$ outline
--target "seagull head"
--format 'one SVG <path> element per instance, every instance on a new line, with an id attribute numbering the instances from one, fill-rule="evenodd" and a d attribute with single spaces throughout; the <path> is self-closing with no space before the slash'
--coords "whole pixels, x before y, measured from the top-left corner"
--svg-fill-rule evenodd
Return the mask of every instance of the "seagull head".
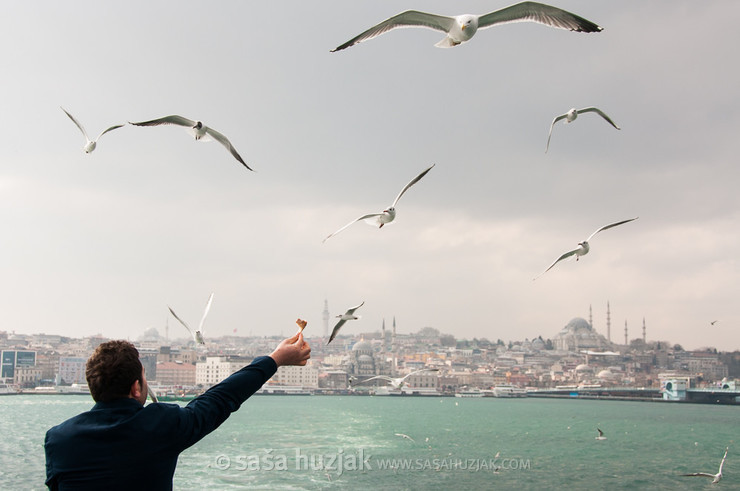
<path id="1" fill-rule="evenodd" d="M 195 125 L 192 128 L 192 129 L 199 130 L 203 127 L 203 125 L 201 121 L 197 121 Z"/>
<path id="2" fill-rule="evenodd" d="M 465 14 L 467 15 L 462 15 L 458 17 L 458 21 L 460 26 L 461 31 L 470 30 L 470 35 L 476 32 L 478 27 L 478 17 L 473 15 Z"/>
<path id="3" fill-rule="evenodd" d="M 569 123 L 573 121 L 577 118 L 578 114 L 578 112 L 576 108 L 571 108 L 566 114 L 566 121 Z"/>
<path id="4" fill-rule="evenodd" d="M 84 150 L 86 154 L 88 154 L 94 151 L 96 147 L 96 142 L 94 141 L 88 141 L 84 147 L 83 150 Z"/>

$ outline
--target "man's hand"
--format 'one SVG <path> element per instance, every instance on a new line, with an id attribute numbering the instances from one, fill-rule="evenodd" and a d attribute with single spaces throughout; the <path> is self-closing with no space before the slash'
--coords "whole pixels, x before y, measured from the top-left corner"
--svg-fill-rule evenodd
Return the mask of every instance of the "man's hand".
<path id="1" fill-rule="evenodd" d="M 278 367 L 289 365 L 305 366 L 310 356 L 310 348 L 309 343 L 305 342 L 301 330 L 295 335 L 282 341 L 269 356 L 275 361 Z"/>

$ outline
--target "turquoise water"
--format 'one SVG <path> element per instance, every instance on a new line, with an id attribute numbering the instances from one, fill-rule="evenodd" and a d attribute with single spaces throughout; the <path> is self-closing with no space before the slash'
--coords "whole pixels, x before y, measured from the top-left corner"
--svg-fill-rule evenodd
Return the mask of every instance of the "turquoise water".
<path id="1" fill-rule="evenodd" d="M 181 455 L 173 483 L 176 489 L 344 489 L 392 488 L 397 489 L 563 489 L 710 489 L 710 479 L 679 476 L 688 472 L 716 472 L 725 447 L 730 446 L 721 487 L 740 490 L 740 423 L 740 407 L 618 401 L 470 398 L 321 396 L 254 396 L 220 428 Z M 44 489 L 43 435 L 49 427 L 93 406 L 89 396 L 28 395 L 0 397 L 0 489 Z M 609 437 L 605 442 L 595 440 L 597 426 Z M 395 434 L 407 434 L 413 441 Z"/>

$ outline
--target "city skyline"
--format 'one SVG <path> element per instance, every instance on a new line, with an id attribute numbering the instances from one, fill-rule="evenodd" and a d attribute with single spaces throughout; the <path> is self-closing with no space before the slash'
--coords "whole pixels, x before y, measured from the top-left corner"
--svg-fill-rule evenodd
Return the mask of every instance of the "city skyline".
<path id="1" fill-rule="evenodd" d="M 329 49 L 406 8 L 446 14 L 491 12 L 508 4 L 500 0 L 385 4 L 368 0 L 309 4 L 224 1 L 204 9 L 197 2 L 62 3 L 43 0 L 8 4 L 0 36 L 6 47 L 3 113 L 7 122 L 0 151 L 0 209 L 4 230 L 0 290 L 3 330 L 133 338 L 149 327 L 163 328 L 171 304 L 184 319 L 198 319 L 208 293 L 216 293 L 203 336 L 292 334 L 298 316 L 319 333 L 325 297 L 333 315 L 364 301 L 361 316 L 347 331 L 375 329 L 394 314 L 404 333 L 429 326 L 462 338 L 531 338 L 555 331 L 593 305 L 595 329 L 604 332 L 607 300 L 611 303 L 612 339 L 619 339 L 625 322 L 636 339 L 645 317 L 650 339 L 668 339 L 687 347 L 740 348 L 740 314 L 736 299 L 740 277 L 740 198 L 735 136 L 740 126 L 740 67 L 732 63 L 740 34 L 734 23 L 740 3 L 660 0 L 637 4 L 561 0 L 553 4 L 603 26 L 601 33 L 579 33 L 527 23 L 498 26 L 453 49 L 434 48 L 440 33 L 422 29 L 399 29 L 337 53 Z M 254 172 L 245 169 L 220 143 L 200 144 L 176 126 L 138 127 L 127 124 L 173 114 L 197 120 L 224 133 Z M 362 214 L 388 206 L 403 184 L 433 163 L 435 167 L 403 196 L 395 221 L 381 229 L 356 224 L 322 244 L 323 237 Z M 531 279 L 600 225 L 639 216 L 639 220 L 598 234 L 580 261 L 562 262 L 535 282 Z M 547 133 L 556 114 L 593 105 L 605 111 L 622 130 L 585 115 L 570 125 L 558 123 L 546 154 Z M 94 134 L 117 123 L 126 125 L 104 135 L 92 154 L 83 152 L 84 138 L 61 106 Z"/>

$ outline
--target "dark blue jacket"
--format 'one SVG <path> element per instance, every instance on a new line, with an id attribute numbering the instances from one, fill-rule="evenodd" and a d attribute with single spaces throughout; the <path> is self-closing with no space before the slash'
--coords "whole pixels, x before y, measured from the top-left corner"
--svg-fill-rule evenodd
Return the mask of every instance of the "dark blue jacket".
<path id="1" fill-rule="evenodd" d="M 183 407 L 174 404 L 154 403 L 144 406 L 134 399 L 128 398 L 96 403 L 91 410 L 80 414 L 52 428 L 46 433 L 45 444 L 47 478 L 46 485 L 53 489 L 88 489 L 92 490 L 129 489 L 172 489 L 172 481 L 179 454 L 218 427 L 276 372 L 277 366 L 272 357 L 258 357 L 250 364 L 232 375 Z"/>

